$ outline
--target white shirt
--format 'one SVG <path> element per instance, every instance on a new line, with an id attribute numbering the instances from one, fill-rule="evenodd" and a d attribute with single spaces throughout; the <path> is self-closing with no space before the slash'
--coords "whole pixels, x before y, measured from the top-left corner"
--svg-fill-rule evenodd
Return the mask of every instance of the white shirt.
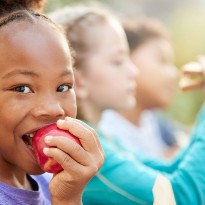
<path id="1" fill-rule="evenodd" d="M 113 110 L 106 110 L 103 114 L 101 120 L 99 124 L 99 129 L 106 134 L 114 140 L 118 140 L 121 144 L 127 148 L 132 151 L 139 151 L 154 156 L 162 156 L 167 147 L 161 136 L 158 124 L 156 119 L 153 113 L 149 111 L 144 112 L 140 120 L 140 127 L 133 124 Z"/>

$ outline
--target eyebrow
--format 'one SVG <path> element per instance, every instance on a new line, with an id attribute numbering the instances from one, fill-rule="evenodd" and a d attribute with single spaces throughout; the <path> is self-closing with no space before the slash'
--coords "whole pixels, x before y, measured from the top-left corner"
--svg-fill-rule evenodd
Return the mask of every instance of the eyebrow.
<path id="1" fill-rule="evenodd" d="M 3 80 L 4 79 L 17 75 L 24 75 L 36 77 L 40 76 L 36 73 L 32 71 L 28 70 L 14 70 L 16 71 L 12 71 L 3 76 Z M 67 70 L 65 70 L 60 74 L 60 78 L 61 77 L 68 75 L 71 75 L 72 73 L 72 71 L 66 69 Z"/>
<path id="2" fill-rule="evenodd" d="M 33 71 L 25 70 L 14 70 L 16 71 L 12 71 L 3 76 L 3 79 L 11 77 L 17 75 L 22 75 L 33 76 L 38 77 L 38 74 L 34 73 Z"/>
<path id="3" fill-rule="evenodd" d="M 61 77 L 69 75 L 72 75 L 74 73 L 70 70 L 66 69 L 67 70 L 64 70 L 60 76 Z"/>

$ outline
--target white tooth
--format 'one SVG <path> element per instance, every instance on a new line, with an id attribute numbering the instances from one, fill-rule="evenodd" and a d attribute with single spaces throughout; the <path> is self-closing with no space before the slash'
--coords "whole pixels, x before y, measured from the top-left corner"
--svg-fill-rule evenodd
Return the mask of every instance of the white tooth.
<path id="1" fill-rule="evenodd" d="M 28 137 L 32 137 L 31 138 L 35 135 L 32 133 L 28 135 L 30 136 Z"/>

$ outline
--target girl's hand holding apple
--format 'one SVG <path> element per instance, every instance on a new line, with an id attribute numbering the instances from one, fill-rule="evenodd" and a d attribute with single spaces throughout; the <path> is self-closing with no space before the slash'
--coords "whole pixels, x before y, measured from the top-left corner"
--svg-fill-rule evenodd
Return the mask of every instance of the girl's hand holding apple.
<path id="1" fill-rule="evenodd" d="M 67 137 L 73 140 L 77 143 L 80 144 L 80 142 L 78 138 L 77 138 L 69 132 L 65 130 L 59 129 L 55 123 L 46 126 L 42 128 L 37 131 L 32 139 L 32 143 L 35 154 L 38 162 L 40 166 L 45 172 L 56 173 L 57 173 L 63 170 L 62 166 L 58 163 L 52 158 L 45 155 L 43 151 L 50 147 L 45 143 L 45 140 L 48 140 L 53 137 L 58 137 L 62 136 Z"/>
<path id="2" fill-rule="evenodd" d="M 97 136 L 96 132 L 90 127 L 81 121 L 79 120 L 68 117 L 66 117 L 65 120 L 58 120 L 57 125 L 58 129 L 49 133 L 49 136 L 45 137 L 44 141 L 47 146 L 43 150 L 44 154 L 51 159 L 56 160 L 52 169 L 58 167 L 54 171 L 55 173 L 49 185 L 50 192 L 52 197 L 52 202 L 58 203 L 58 201 L 63 205 L 64 201 L 61 199 L 65 199 L 65 205 L 67 200 L 71 198 L 75 199 L 79 197 L 72 193 L 80 194 L 81 192 L 78 190 L 83 190 L 85 186 L 91 178 L 99 169 L 102 165 L 104 161 L 104 154 Z M 64 136 L 68 135 L 68 130 L 71 134 L 69 138 Z M 65 135 L 61 131 L 66 129 Z M 41 165 L 43 168 L 44 166 L 42 163 Z"/>

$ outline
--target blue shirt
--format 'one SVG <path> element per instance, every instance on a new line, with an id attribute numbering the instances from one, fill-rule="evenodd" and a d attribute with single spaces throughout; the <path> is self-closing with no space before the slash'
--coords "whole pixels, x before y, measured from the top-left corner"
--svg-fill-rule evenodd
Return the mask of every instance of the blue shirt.
<path id="1" fill-rule="evenodd" d="M 25 190 L 10 186 L 4 183 L 0 182 L 0 205 L 51 205 L 50 195 L 48 187 L 48 182 L 50 181 L 50 177 L 48 177 L 45 173 L 44 175 L 32 176 L 32 179 L 29 175 L 29 179 L 31 183 L 37 190 L 35 191 Z"/>
<path id="2" fill-rule="evenodd" d="M 93 177 L 86 187 L 83 196 L 83 205 L 106 205 L 110 204 L 123 205 L 149 205 L 153 204 L 153 195 L 152 191 L 156 178 L 159 173 L 168 178 L 172 185 L 177 205 L 205 205 L 205 111 L 204 116 L 200 118 L 192 135 L 192 137 L 189 145 L 183 150 L 171 161 L 164 161 L 150 158 L 138 153 L 132 153 L 120 145 L 112 142 L 109 138 L 98 132 L 100 140 L 106 156 L 104 164 L 96 176 Z"/>

